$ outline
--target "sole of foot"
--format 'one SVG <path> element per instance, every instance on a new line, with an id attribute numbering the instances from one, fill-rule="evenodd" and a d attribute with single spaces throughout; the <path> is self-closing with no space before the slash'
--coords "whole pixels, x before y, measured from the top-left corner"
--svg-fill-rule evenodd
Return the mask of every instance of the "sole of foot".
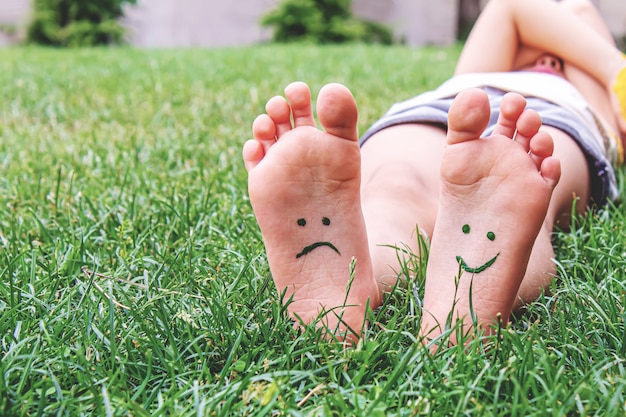
<path id="1" fill-rule="evenodd" d="M 449 321 L 462 320 L 465 329 L 472 329 L 476 322 L 486 330 L 501 317 L 507 320 L 526 269 L 534 242 L 543 225 L 553 190 L 560 177 L 560 162 L 552 156 L 553 142 L 550 135 L 540 130 L 541 121 L 537 113 L 525 109 L 525 98 L 516 94 L 507 94 L 502 101 L 499 118 L 493 136 L 481 137 L 490 117 L 490 109 L 487 95 L 477 88 L 459 93 L 450 110 L 447 143 L 441 166 L 441 188 L 439 209 L 432 238 L 426 280 L 422 334 L 431 339 L 441 335 Z"/>
<path id="2" fill-rule="evenodd" d="M 298 81 L 285 88 L 285 97 L 275 96 L 266 103 L 266 113 L 257 117 L 253 124 L 253 139 L 244 144 L 243 157 L 248 174 L 248 188 L 251 204 L 262 234 L 273 279 L 279 293 L 289 300 L 288 310 L 291 316 L 303 325 L 315 323 L 328 329 L 332 336 L 342 339 L 356 340 L 366 325 L 365 318 L 367 307 L 376 308 L 380 303 L 381 295 L 373 275 L 360 199 L 360 154 L 357 131 L 357 108 L 354 98 L 347 88 L 338 84 L 329 84 L 320 91 L 317 102 L 317 115 L 323 129 L 318 129 L 314 118 L 309 87 Z"/>

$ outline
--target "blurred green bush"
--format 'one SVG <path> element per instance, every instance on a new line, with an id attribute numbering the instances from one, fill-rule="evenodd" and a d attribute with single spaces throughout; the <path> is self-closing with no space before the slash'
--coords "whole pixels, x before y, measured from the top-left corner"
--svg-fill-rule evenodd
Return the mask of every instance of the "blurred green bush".
<path id="1" fill-rule="evenodd" d="M 33 14 L 27 30 L 27 42 L 44 45 L 56 46 L 75 47 L 117 44 L 122 43 L 125 30 L 117 20 L 123 15 L 123 5 L 127 3 L 135 4 L 137 0 L 33 0 Z"/>
<path id="2" fill-rule="evenodd" d="M 283 0 L 276 8 L 272 10 L 262 18 L 261 25 L 268 27 L 273 27 L 273 42 L 288 42 L 301 41 L 315 43 L 336 43 L 355 42 L 393 44 L 393 36 L 390 30 L 381 24 L 358 19 L 351 14 L 351 0 Z"/>

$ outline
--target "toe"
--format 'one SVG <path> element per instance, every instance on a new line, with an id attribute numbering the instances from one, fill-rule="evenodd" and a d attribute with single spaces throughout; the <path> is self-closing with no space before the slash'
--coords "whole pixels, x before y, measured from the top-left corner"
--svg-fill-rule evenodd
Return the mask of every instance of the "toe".
<path id="1" fill-rule="evenodd" d="M 275 125 L 275 129 L 276 137 L 279 138 L 292 129 L 291 118 L 291 110 L 289 105 L 283 97 L 275 96 L 268 101 L 266 105 L 266 113 L 272 120 Z"/>
<path id="2" fill-rule="evenodd" d="M 521 145 L 527 153 L 530 149 L 530 143 L 539 130 L 542 124 L 541 118 L 538 113 L 533 110 L 526 110 L 521 113 L 516 120 L 516 128 L 515 141 Z"/>
<path id="3" fill-rule="evenodd" d="M 356 102 L 352 94 L 348 88 L 340 84 L 333 83 L 323 87 L 320 91 L 317 103 L 317 111 L 320 122 L 324 128 L 329 134 L 342 138 L 355 141 L 358 140 L 357 124 L 358 118 L 358 112 Z"/>
<path id="4" fill-rule="evenodd" d="M 541 167 L 543 160 L 553 155 L 554 147 L 554 143 L 551 135 L 544 131 L 542 131 L 537 133 L 530 139 L 529 144 L 529 154 L 531 158 L 537 167 L 538 170 Z"/>
<path id="5" fill-rule="evenodd" d="M 561 173 L 561 167 L 559 159 L 551 156 L 544 159 L 541 163 L 540 171 L 542 176 L 550 187 L 554 189 L 558 183 Z"/>
<path id="6" fill-rule="evenodd" d="M 513 138 L 518 127 L 518 120 L 523 113 L 527 101 L 520 95 L 516 93 L 506 93 L 503 98 L 500 107 L 500 113 L 495 127 L 494 128 L 494 134 L 500 134 L 512 139 Z"/>
<path id="7" fill-rule="evenodd" d="M 448 113 L 448 127 L 447 140 L 448 144 L 453 144 L 478 139 L 486 128 L 490 117 L 490 109 L 488 97 L 484 91 L 476 88 L 472 88 L 459 93 L 453 102 Z"/>
<path id="8" fill-rule="evenodd" d="M 544 131 L 540 131 L 533 136 L 529 144 L 529 149 L 532 154 L 536 156 L 544 158 L 552 156 L 554 149 L 554 143 L 552 137 L 549 133 Z"/>
<path id="9" fill-rule="evenodd" d="M 304 126 L 310 126 L 315 127 L 315 123 L 311 103 L 311 94 L 308 85 L 302 82 L 295 82 L 285 87 L 285 95 L 289 103 L 293 117 L 293 122 L 295 127 Z"/>
<path id="10" fill-rule="evenodd" d="M 259 144 L 262 147 L 264 155 L 268 151 L 270 147 L 276 143 L 277 133 L 277 127 L 272 118 L 265 114 L 260 115 L 254 120 L 252 129 L 253 131 L 253 137 L 257 140 Z"/>
<path id="11" fill-rule="evenodd" d="M 256 140 L 248 140 L 243 147 L 242 154 L 245 168 L 249 173 L 262 160 L 265 154 L 264 150 L 260 142 Z"/>
<path id="12" fill-rule="evenodd" d="M 254 121 L 252 126 L 253 136 L 256 139 L 262 141 L 266 140 L 270 140 L 274 141 L 276 138 L 276 126 L 272 118 L 265 114 L 261 114 Z"/>

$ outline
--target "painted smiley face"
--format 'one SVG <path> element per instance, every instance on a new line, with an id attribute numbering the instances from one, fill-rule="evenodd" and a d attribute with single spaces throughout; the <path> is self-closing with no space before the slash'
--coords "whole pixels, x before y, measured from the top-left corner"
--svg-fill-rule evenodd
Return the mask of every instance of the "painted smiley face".
<path id="1" fill-rule="evenodd" d="M 321 242 L 316 242 L 303 248 L 301 252 L 296 255 L 296 259 L 308 254 L 317 248 L 325 246 L 330 248 L 334 251 L 339 255 L 341 255 L 339 251 L 332 243 L 324 241 L 319 241 Z M 298 227 L 305 227 L 307 223 L 303 217 L 297 220 Z M 330 219 L 326 217 L 322 217 L 322 223 L 325 227 L 330 225 Z"/>
<path id="2" fill-rule="evenodd" d="M 500 253 L 497 253 L 496 255 L 487 261 L 483 264 L 477 267 L 472 267 L 468 266 L 464 259 L 460 256 L 456 256 L 456 260 L 464 271 L 471 273 L 479 273 L 483 271 L 494 264 Z M 490 241 L 494 241 L 496 236 L 494 232 L 488 231 L 486 236 Z M 470 234 L 470 226 L 466 224 L 462 228 L 463 234 Z"/>

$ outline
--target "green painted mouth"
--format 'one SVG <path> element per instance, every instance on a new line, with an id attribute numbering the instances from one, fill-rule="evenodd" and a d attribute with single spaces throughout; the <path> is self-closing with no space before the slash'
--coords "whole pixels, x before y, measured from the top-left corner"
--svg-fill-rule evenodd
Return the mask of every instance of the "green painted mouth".
<path id="1" fill-rule="evenodd" d="M 492 258 L 482 265 L 478 267 L 473 268 L 468 266 L 461 256 L 457 256 L 456 258 L 460 265 L 463 270 L 470 273 L 479 273 L 483 271 L 487 268 L 491 266 L 496 260 L 500 253 L 497 254 L 497 255 Z"/>
<path id="2" fill-rule="evenodd" d="M 296 259 L 309 253 L 315 249 L 322 246 L 326 246 L 330 248 L 336 252 L 337 254 L 341 255 L 339 251 L 334 245 L 329 242 L 317 242 L 315 243 L 310 245 L 304 248 L 301 252 L 296 255 Z"/>

